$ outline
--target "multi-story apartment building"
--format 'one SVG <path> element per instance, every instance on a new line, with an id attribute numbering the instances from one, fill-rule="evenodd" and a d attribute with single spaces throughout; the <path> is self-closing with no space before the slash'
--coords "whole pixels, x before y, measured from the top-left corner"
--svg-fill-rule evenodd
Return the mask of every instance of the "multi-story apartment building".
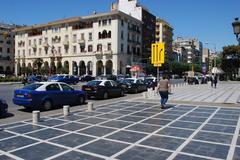
<path id="1" fill-rule="evenodd" d="M 66 73 L 77 75 L 89 74 L 95 76 L 105 74 L 125 74 L 128 66 L 135 61 L 139 61 L 141 55 L 142 27 L 142 22 L 120 11 L 112 11 L 112 12 L 97 14 L 81 17 L 75 17 L 56 21 L 45 24 L 35 25 L 21 28 L 16 30 L 15 43 L 16 54 L 15 59 L 15 74 L 21 74 L 21 68 L 26 67 L 33 68 L 33 70 L 39 69 L 37 61 L 42 58 L 43 63 L 41 67 L 43 71 L 52 74 L 62 71 L 63 68 Z"/>
<path id="2" fill-rule="evenodd" d="M 158 18 L 156 20 L 156 42 L 161 42 L 165 43 L 165 55 L 166 61 L 170 61 L 169 60 L 174 58 L 173 55 L 172 45 L 173 39 L 173 28 L 169 23 L 162 19 Z"/>
<path id="3" fill-rule="evenodd" d="M 150 14 L 149 10 L 138 3 L 138 0 L 118 0 L 118 2 L 113 4 L 112 5 L 111 9 L 114 10 L 118 10 L 123 12 L 141 21 L 142 21 L 142 33 L 141 31 L 142 37 L 142 62 L 146 63 L 149 62 L 149 58 L 151 53 L 151 44 L 156 42 L 155 41 L 156 22 L 156 18 L 151 12 Z"/>
<path id="4" fill-rule="evenodd" d="M 12 25 L 0 23 L 0 74 L 12 74 L 14 70 L 14 35 L 13 30 L 16 26 L 17 25 Z"/>
<path id="5" fill-rule="evenodd" d="M 175 46 L 174 50 L 176 50 L 180 51 L 182 47 L 185 48 L 185 49 L 187 53 L 187 63 L 190 63 L 201 64 L 202 60 L 202 42 L 198 41 L 197 39 L 189 38 L 183 39 L 185 38 L 178 37 L 173 43 L 174 48 Z"/>

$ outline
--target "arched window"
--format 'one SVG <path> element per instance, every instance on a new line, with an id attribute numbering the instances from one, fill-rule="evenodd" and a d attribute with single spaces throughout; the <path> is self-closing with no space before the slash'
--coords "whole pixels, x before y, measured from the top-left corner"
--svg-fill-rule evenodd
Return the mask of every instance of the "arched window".
<path id="1" fill-rule="evenodd" d="M 108 38 L 111 38 L 111 31 L 109 31 L 108 34 Z"/>
<path id="2" fill-rule="evenodd" d="M 102 33 L 102 38 L 107 38 L 107 31 L 105 29 Z"/>

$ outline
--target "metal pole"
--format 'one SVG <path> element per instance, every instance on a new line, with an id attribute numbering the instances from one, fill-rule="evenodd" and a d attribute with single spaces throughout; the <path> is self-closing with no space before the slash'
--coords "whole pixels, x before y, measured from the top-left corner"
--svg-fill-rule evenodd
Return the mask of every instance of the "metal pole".
<path id="1" fill-rule="evenodd" d="M 159 67 L 157 67 L 157 81 L 158 83 L 160 78 L 159 75 Z"/>

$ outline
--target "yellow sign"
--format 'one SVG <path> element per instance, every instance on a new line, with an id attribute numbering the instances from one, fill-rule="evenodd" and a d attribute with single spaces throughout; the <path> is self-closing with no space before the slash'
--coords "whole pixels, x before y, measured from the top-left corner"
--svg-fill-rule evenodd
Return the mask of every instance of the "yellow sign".
<path id="1" fill-rule="evenodd" d="M 153 66 L 157 66 L 155 67 L 160 66 L 165 62 L 165 46 L 164 48 L 165 44 L 163 43 L 154 43 L 153 45 L 152 43 L 151 50 L 151 63 L 155 65 Z"/>
<path id="2" fill-rule="evenodd" d="M 161 64 L 153 64 L 155 68 L 156 67 L 161 67 L 163 65 Z"/>

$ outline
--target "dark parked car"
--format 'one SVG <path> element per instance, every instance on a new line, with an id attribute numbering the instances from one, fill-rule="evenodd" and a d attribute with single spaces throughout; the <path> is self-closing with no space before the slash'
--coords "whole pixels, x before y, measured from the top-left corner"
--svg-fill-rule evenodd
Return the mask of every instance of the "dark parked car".
<path id="1" fill-rule="evenodd" d="M 116 81 L 117 80 L 117 76 L 113 75 L 99 75 L 101 76 L 97 76 L 96 79 L 97 80 L 111 80 Z"/>
<path id="2" fill-rule="evenodd" d="M 22 82 L 25 86 L 25 84 L 29 84 L 37 82 L 47 81 L 46 80 L 43 76 L 39 75 L 32 75 L 24 78 L 23 78 Z"/>
<path id="3" fill-rule="evenodd" d="M 115 97 L 124 96 L 124 90 L 122 86 L 116 82 L 112 80 L 95 80 L 90 82 L 85 85 L 84 84 L 82 88 L 85 92 L 86 91 L 88 97 L 94 97 L 98 99 L 108 99 L 110 97 Z"/>
<path id="4" fill-rule="evenodd" d="M 80 77 L 80 81 L 84 82 L 88 82 L 96 79 L 94 78 L 96 77 L 94 77 L 90 75 L 85 75 Z"/>
<path id="5" fill-rule="evenodd" d="M 147 86 L 144 82 L 143 80 L 134 78 L 127 78 L 122 80 L 118 83 L 120 83 L 123 88 L 124 86 L 125 92 L 132 93 L 137 93 L 142 92 L 147 90 Z"/>
<path id="6" fill-rule="evenodd" d="M 53 82 L 63 82 L 69 84 L 77 84 L 79 82 L 79 78 L 77 76 L 69 75 L 55 75 L 53 76 L 48 78 L 48 81 Z"/>
<path id="7" fill-rule="evenodd" d="M 14 90 L 14 94 L 13 103 L 20 106 L 31 109 L 39 109 L 44 108 L 42 109 L 48 110 L 57 106 L 70 105 L 75 105 L 82 104 L 85 102 L 86 96 L 85 92 L 80 90 L 75 90 L 67 84 L 66 83 L 58 82 L 37 82 L 39 83 L 34 83 L 26 86 L 21 89 Z"/>
<path id="8" fill-rule="evenodd" d="M 7 113 L 8 109 L 8 105 L 7 105 L 6 101 L 0 98 L 0 116 L 2 116 Z"/>
<path id="9" fill-rule="evenodd" d="M 148 88 L 155 88 L 157 85 L 157 78 L 155 77 L 146 77 L 144 81 Z"/>

